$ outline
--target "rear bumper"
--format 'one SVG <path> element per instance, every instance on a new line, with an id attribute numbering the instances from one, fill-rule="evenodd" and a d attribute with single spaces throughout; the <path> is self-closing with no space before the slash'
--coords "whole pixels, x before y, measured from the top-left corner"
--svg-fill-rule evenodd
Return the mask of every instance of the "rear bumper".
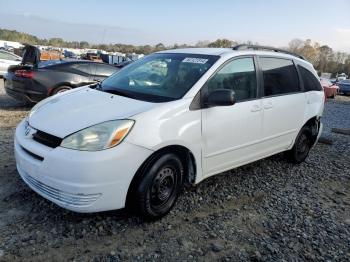
<path id="1" fill-rule="evenodd" d="M 4 87 L 7 94 L 17 100 L 23 101 L 25 102 L 34 103 L 38 102 L 47 97 L 47 94 L 44 92 L 33 90 L 26 87 L 25 89 L 23 88 L 16 87 L 13 83 L 13 81 L 8 79 L 5 76 L 4 81 Z"/>
<path id="2" fill-rule="evenodd" d="M 330 97 L 336 96 L 338 94 L 338 90 L 340 89 L 334 88 L 324 88 L 324 91 L 327 98 Z"/>

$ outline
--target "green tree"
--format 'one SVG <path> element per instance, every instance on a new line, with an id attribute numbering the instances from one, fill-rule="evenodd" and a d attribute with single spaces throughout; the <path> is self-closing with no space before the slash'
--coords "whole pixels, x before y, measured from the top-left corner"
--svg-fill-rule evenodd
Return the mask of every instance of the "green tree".
<path id="1" fill-rule="evenodd" d="M 155 51 L 161 51 L 166 49 L 164 45 L 165 44 L 159 43 L 155 46 Z"/>
<path id="2" fill-rule="evenodd" d="M 208 44 L 208 47 L 214 47 L 229 48 L 233 46 L 234 44 L 234 42 L 230 40 L 226 39 L 217 39 L 217 40 Z"/>
<path id="3" fill-rule="evenodd" d="M 59 47 L 63 47 L 65 44 L 62 38 L 50 38 L 48 44 L 52 46 Z"/>
<path id="4" fill-rule="evenodd" d="M 84 41 L 80 41 L 79 46 L 79 48 L 84 49 L 85 48 L 89 48 L 90 46 L 88 42 Z"/>

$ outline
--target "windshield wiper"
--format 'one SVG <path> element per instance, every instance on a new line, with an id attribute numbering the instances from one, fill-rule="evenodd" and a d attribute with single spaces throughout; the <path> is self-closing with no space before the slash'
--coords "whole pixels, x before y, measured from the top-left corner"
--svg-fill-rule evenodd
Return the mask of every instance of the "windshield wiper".
<path id="1" fill-rule="evenodd" d="M 93 89 L 99 90 L 103 89 L 102 88 L 101 82 L 96 82 L 98 83 L 91 84 L 89 87 Z"/>
<path id="2" fill-rule="evenodd" d="M 121 96 L 130 98 L 134 98 L 133 96 L 125 92 L 115 89 L 102 89 L 102 88 L 101 86 L 99 90 L 105 92 L 110 93 L 112 94 Z"/>

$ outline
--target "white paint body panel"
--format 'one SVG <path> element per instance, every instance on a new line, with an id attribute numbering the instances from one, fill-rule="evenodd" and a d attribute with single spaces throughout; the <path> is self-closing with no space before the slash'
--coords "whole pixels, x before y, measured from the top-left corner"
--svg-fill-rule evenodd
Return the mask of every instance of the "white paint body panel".
<path id="1" fill-rule="evenodd" d="M 187 148 L 194 156 L 196 167 L 195 184 L 212 175 L 237 167 L 291 148 L 300 129 L 312 117 L 323 115 L 324 92 L 311 92 L 264 98 L 237 103 L 233 106 L 217 107 L 190 111 L 190 106 L 195 96 L 212 74 L 225 62 L 234 57 L 244 55 L 267 54 L 271 56 L 271 52 L 243 51 L 235 52 L 229 49 L 189 49 L 165 52 L 194 53 L 220 55 L 218 60 L 180 100 L 164 103 L 149 103 L 109 94 L 83 87 L 53 96 L 44 101 L 36 112 L 29 117 L 29 124 L 34 128 L 62 138 L 87 127 L 109 120 L 129 118 L 135 120 L 135 125 L 121 144 L 111 149 L 94 152 L 84 152 L 57 147 L 53 149 L 40 144 L 25 136 L 24 121 L 17 126 L 15 140 L 15 153 L 19 173 L 28 184 L 28 176 L 36 183 L 28 185 L 40 194 L 61 206 L 79 212 L 92 212 L 122 208 L 125 204 L 126 195 L 130 184 L 137 170 L 152 153 L 167 146 L 180 145 Z M 80 197 L 98 196 L 94 202 L 84 206 L 74 206 L 51 197 L 36 188 L 45 185 L 58 194 Z M 289 55 L 273 53 L 273 56 L 292 59 L 315 72 L 309 63 Z M 23 148 L 45 159 L 41 161 L 33 158 Z"/>
<path id="2" fill-rule="evenodd" d="M 207 177 L 225 170 L 237 165 L 242 162 L 246 162 L 255 158 L 258 153 L 257 148 L 261 140 L 262 118 L 261 99 L 251 101 L 241 102 L 232 106 L 208 108 L 203 110 L 202 115 L 202 128 L 203 168 L 204 176 Z"/>
<path id="3" fill-rule="evenodd" d="M 305 93 L 297 93 L 295 94 L 285 95 L 266 98 L 262 98 L 263 116 L 262 138 L 265 142 L 264 147 L 265 145 L 264 153 L 268 154 L 285 149 L 291 146 L 300 129 L 303 124 L 304 113 L 306 104 Z"/>

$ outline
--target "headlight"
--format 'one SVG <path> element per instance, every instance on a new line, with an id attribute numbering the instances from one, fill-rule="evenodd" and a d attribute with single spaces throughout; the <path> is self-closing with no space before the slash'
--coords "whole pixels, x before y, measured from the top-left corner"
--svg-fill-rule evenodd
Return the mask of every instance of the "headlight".
<path id="1" fill-rule="evenodd" d="M 115 146 L 119 144 L 127 135 L 131 129 L 134 124 L 134 120 L 116 120 L 112 121 L 109 121 L 99 124 L 92 126 L 77 132 L 67 137 L 62 141 L 61 146 L 66 148 L 85 151 L 95 151 L 107 149 Z"/>

